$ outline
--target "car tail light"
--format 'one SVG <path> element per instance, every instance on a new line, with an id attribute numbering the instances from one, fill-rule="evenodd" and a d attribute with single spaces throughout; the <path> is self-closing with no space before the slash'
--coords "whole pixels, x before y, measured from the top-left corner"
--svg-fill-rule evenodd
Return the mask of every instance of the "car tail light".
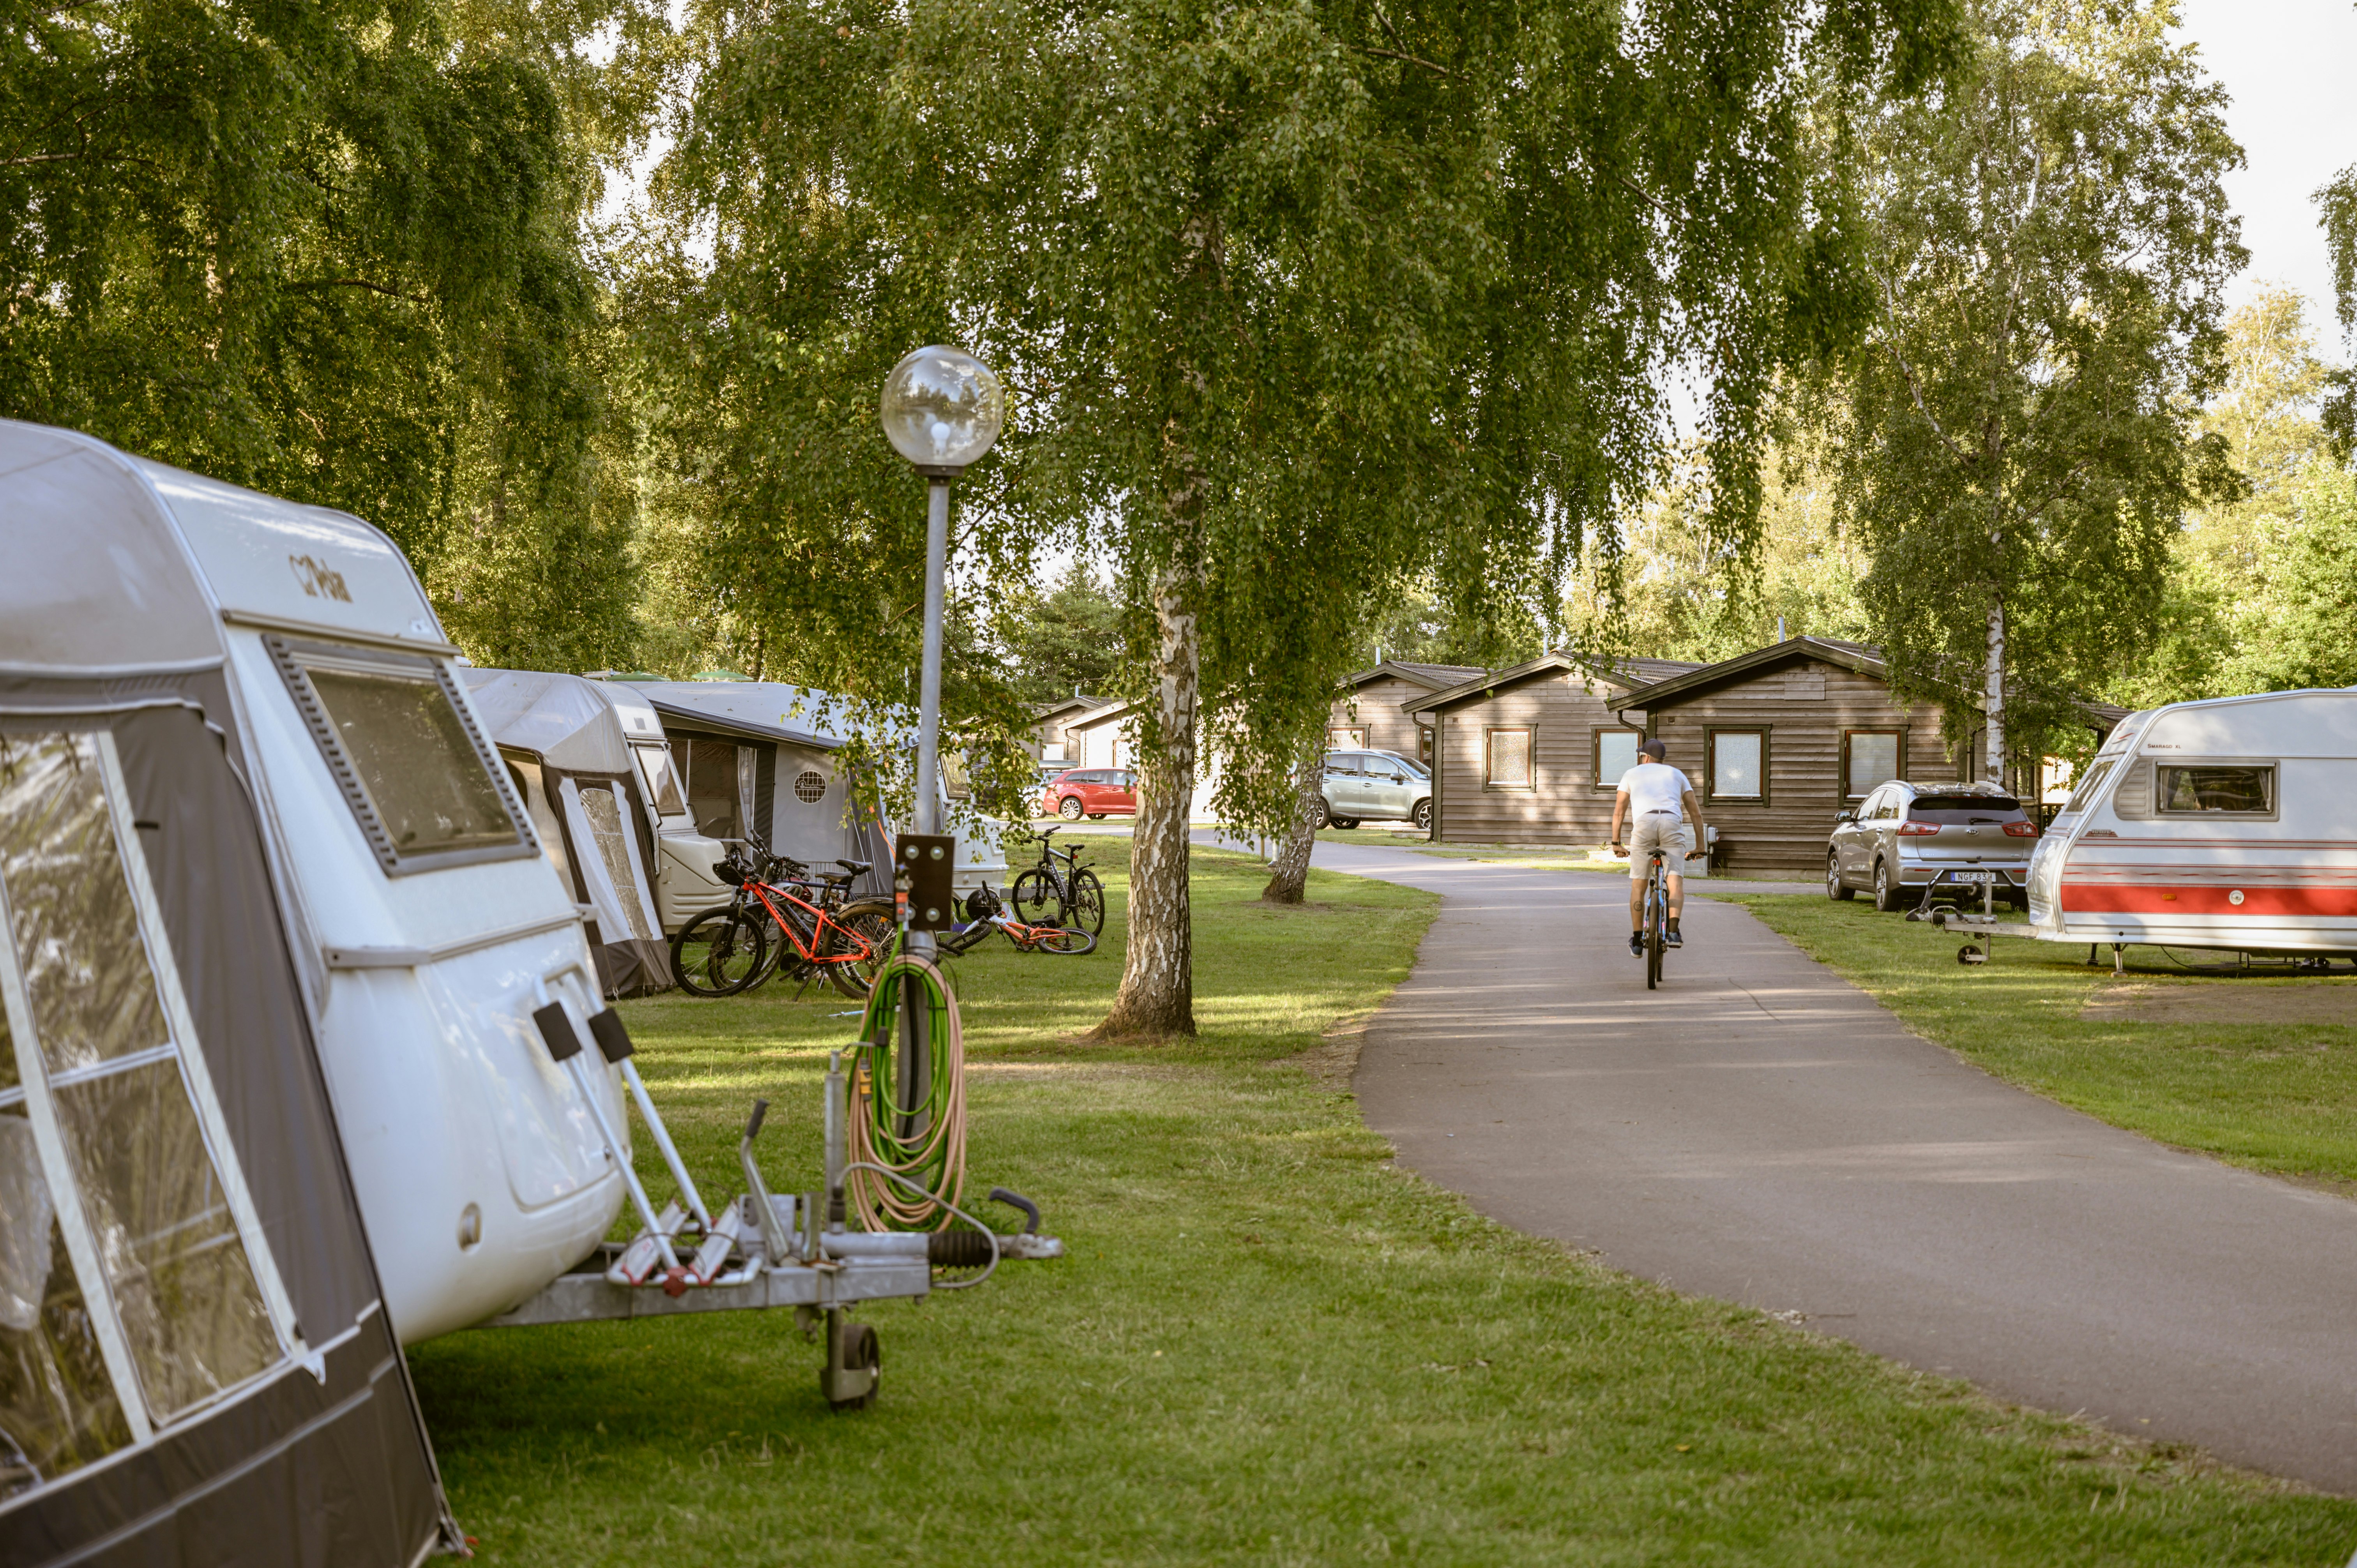
<path id="1" fill-rule="evenodd" d="M 2004 832 L 2008 836 L 2023 838 L 2036 838 L 2040 836 L 2040 830 L 2036 823 L 2027 821 L 2007 822 L 2004 826 Z"/>
<path id="2" fill-rule="evenodd" d="M 1941 830 L 1941 824 L 1928 822 L 1908 821 L 1900 824 L 1896 831 L 1899 836 L 1925 836 L 1938 833 Z"/>

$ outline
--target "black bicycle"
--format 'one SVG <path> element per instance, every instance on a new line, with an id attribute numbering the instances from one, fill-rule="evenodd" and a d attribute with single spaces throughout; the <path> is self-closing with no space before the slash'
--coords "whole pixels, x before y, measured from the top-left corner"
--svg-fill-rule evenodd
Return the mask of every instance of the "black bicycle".
<path id="1" fill-rule="evenodd" d="M 1078 865 L 1079 846 L 1059 852 L 1048 842 L 1059 829 L 1051 827 L 1041 831 L 1039 865 L 1024 871 L 1014 883 L 1010 897 L 1017 918 L 1029 924 L 1085 930 L 1093 938 L 1102 934 L 1106 911 L 1103 886 L 1092 869 Z"/>
<path id="2" fill-rule="evenodd" d="M 1650 852 L 1643 906 L 1643 929 L 1647 989 L 1657 989 L 1662 978 L 1669 903 L 1666 868 L 1663 852 L 1657 848 Z"/>

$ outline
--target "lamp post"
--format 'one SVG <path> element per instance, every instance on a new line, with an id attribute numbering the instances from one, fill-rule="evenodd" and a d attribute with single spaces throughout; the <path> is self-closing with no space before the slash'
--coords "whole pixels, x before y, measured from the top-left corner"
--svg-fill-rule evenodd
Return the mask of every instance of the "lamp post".
<path id="1" fill-rule="evenodd" d="M 988 453 L 1000 433 L 1004 413 L 1003 390 L 997 377 L 976 359 L 956 349 L 935 345 L 918 349 L 902 359 L 886 378 L 879 403 L 879 418 L 888 442 L 929 480 L 927 537 L 917 758 L 912 827 L 920 835 L 941 832 L 938 738 L 950 489 L 964 468 Z M 930 1093 L 923 1028 L 911 979 L 904 1000 L 900 1069 L 902 1138 L 918 1135 L 917 1111 Z M 909 950 L 930 959 L 938 950 L 931 929 L 909 929 Z"/>

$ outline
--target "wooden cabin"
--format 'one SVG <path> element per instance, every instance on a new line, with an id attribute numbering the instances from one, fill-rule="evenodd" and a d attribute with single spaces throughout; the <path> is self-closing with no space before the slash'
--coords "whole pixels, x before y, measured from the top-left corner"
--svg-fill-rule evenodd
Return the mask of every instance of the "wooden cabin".
<path id="1" fill-rule="evenodd" d="M 1724 661 L 1686 671 L 1631 693 L 1627 701 L 1646 714 L 1649 732 L 1668 745 L 1667 762 L 1686 771 L 1717 840 L 1714 871 L 1822 872 L 1829 835 L 1838 817 L 1882 782 L 1897 777 L 1925 783 L 1956 782 L 1963 775 L 1936 705 L 1905 702 L 1891 693 L 1878 650 L 1834 639 L 1800 636 Z"/>
<path id="2" fill-rule="evenodd" d="M 1461 682 L 1405 704 L 1408 716 L 1431 727 L 1435 787 L 1435 840 L 1442 842 L 1598 844 L 1607 842 L 1617 781 L 1636 760 L 1636 747 L 1645 732 L 1645 714 L 1628 706 L 1632 691 L 1700 668 L 1679 660 L 1631 660 L 1606 673 L 1558 652 L 1506 670 L 1477 672 Z"/>
<path id="3" fill-rule="evenodd" d="M 1432 765 L 1433 743 L 1429 722 L 1409 712 L 1410 705 L 1489 672 L 1474 667 L 1383 660 L 1348 678 L 1334 701 L 1328 733 L 1328 749 L 1370 749 L 1388 751 Z"/>

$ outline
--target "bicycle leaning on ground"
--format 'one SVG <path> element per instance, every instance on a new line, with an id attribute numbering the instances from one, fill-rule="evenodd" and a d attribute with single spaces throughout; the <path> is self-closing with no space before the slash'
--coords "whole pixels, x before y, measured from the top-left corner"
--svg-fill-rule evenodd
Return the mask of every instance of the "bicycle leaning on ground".
<path id="1" fill-rule="evenodd" d="M 837 861 L 840 871 L 814 873 L 805 864 L 774 854 L 750 834 L 745 846 L 730 853 L 715 871 L 737 888 L 729 904 L 705 910 L 688 920 L 673 940 L 674 975 L 689 993 L 710 998 L 741 993 L 755 988 L 781 969 L 802 982 L 822 974 L 842 995 L 864 1000 L 889 951 L 895 929 L 894 908 L 888 899 L 850 900 L 849 884 L 870 868 L 866 862 Z"/>
<path id="2" fill-rule="evenodd" d="M 1017 915 L 1026 922 L 1085 930 L 1093 938 L 1102 934 L 1105 910 L 1104 887 L 1092 869 L 1078 865 L 1079 846 L 1059 852 L 1048 842 L 1059 829 L 1051 827 L 1039 832 L 1040 859 L 1038 865 L 1024 871 L 1014 882 L 1010 901 Z M 1048 912 L 1051 901 L 1055 907 L 1052 918 Z"/>
<path id="3" fill-rule="evenodd" d="M 1009 917 L 996 892 L 985 883 L 962 902 L 968 923 L 952 931 L 942 932 L 936 940 L 941 951 L 954 956 L 973 950 L 995 930 L 1003 931 L 1017 950 L 1078 957 L 1094 950 L 1096 934 L 1082 929 L 1021 922 Z"/>

